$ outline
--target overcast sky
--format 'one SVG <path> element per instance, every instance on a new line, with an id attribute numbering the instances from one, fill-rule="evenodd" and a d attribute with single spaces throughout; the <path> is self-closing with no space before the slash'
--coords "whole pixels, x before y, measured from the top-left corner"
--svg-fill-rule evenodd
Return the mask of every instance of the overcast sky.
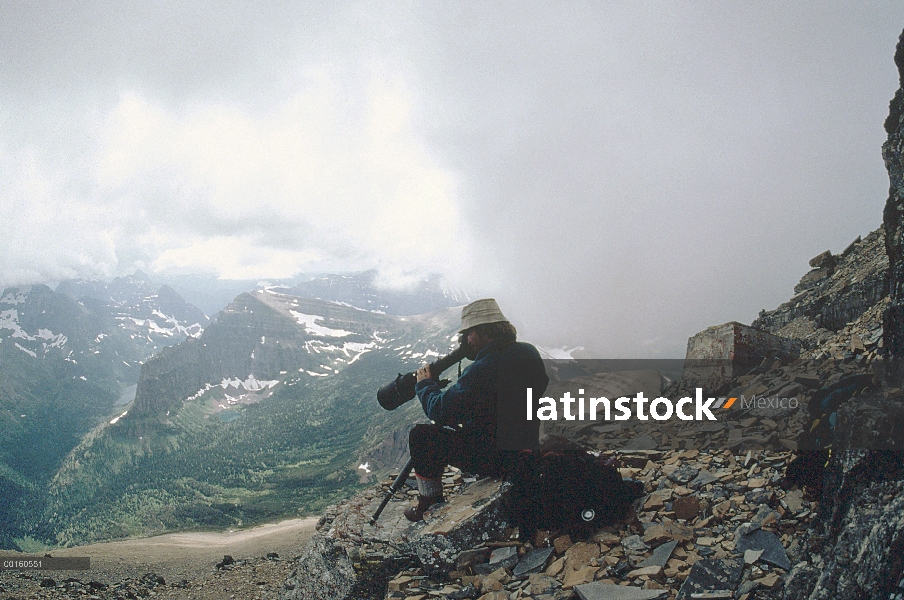
<path id="1" fill-rule="evenodd" d="M 596 356 L 683 356 L 687 337 L 710 325 L 751 319 L 789 299 L 810 258 L 828 248 L 836 252 L 879 226 L 889 184 L 880 154 L 889 102 L 899 84 L 892 54 L 904 24 L 903 2 L 351 2 L 0 2 L 0 287 L 78 277 L 111 277 L 141 268 L 151 273 L 214 273 L 223 278 L 276 278 L 304 272 L 379 268 L 387 285 L 402 285 L 423 273 L 441 272 L 454 284 L 496 298 L 526 339 L 546 345 L 584 345 Z"/>

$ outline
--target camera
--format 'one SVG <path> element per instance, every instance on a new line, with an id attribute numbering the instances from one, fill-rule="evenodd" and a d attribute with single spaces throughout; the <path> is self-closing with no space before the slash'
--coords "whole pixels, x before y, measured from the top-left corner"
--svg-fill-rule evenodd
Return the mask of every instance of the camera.
<path id="1" fill-rule="evenodd" d="M 415 394 L 415 387 L 417 380 L 415 371 L 405 374 L 399 373 L 395 379 L 380 388 L 377 393 L 378 402 L 385 410 L 394 410 L 414 398 Z M 437 377 L 445 370 L 467 357 L 468 347 L 464 344 L 449 354 L 438 359 L 430 365 L 432 376 Z M 445 387 L 450 380 L 440 380 L 440 386 Z"/>

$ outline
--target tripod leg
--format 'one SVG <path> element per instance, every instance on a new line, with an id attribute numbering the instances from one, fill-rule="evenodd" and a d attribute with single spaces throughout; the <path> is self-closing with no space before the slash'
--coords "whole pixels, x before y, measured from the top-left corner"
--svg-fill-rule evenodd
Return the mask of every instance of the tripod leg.
<path id="1" fill-rule="evenodd" d="M 370 520 L 370 525 L 375 525 L 379 517 L 392 497 L 402 486 L 408 478 L 413 467 L 413 463 L 411 458 L 409 458 L 399 475 L 394 481 L 385 495 L 380 505 Z"/>

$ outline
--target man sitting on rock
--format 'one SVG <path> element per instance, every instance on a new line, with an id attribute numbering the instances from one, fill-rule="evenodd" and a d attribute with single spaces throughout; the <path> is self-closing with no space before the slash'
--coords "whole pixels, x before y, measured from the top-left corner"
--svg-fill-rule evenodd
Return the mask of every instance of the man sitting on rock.
<path id="1" fill-rule="evenodd" d="M 460 340 L 468 349 L 468 358 L 475 361 L 462 372 L 456 383 L 442 390 L 428 364 L 417 371 L 416 393 L 427 416 L 434 424 L 414 426 L 409 435 L 409 446 L 419 490 L 418 504 L 405 510 L 405 516 L 412 521 L 419 521 L 430 506 L 443 500 L 442 474 L 447 464 L 466 471 L 489 476 L 501 476 L 511 469 L 516 452 L 512 449 L 500 449 L 497 443 L 497 405 L 505 394 L 532 387 L 536 398 L 544 392 L 549 380 L 539 353 L 532 345 L 516 341 L 516 329 L 505 317 L 494 299 L 482 299 L 467 305 L 462 309 Z"/>

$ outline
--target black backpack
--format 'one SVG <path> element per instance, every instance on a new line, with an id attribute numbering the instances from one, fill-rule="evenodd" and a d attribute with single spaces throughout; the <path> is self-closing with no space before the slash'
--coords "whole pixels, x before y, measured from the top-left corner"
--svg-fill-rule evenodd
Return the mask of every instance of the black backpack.
<path id="1" fill-rule="evenodd" d="M 595 456 L 583 447 L 562 438 L 551 438 L 536 452 L 521 452 L 509 477 L 512 487 L 507 497 L 507 508 L 511 522 L 519 528 L 521 540 L 531 539 L 538 529 L 563 531 L 575 537 L 586 538 L 601 527 L 625 520 L 629 516 L 634 501 L 644 494 L 641 482 L 623 480 L 613 461 Z"/>

